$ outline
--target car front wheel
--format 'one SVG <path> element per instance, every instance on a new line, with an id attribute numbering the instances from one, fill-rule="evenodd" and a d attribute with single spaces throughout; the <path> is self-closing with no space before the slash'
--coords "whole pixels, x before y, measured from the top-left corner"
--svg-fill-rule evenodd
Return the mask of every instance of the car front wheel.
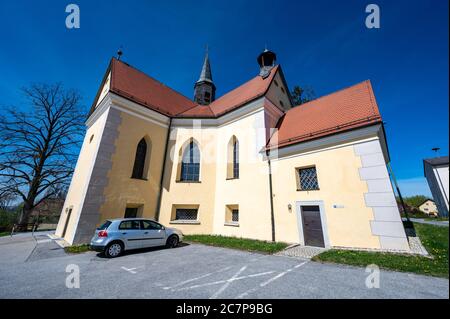
<path id="1" fill-rule="evenodd" d="M 117 242 L 113 242 L 108 245 L 105 250 L 105 254 L 108 258 L 112 258 L 117 257 L 123 252 L 123 247 L 121 243 Z"/>
<path id="2" fill-rule="evenodd" d="M 178 246 L 179 242 L 178 236 L 174 235 L 173 235 L 169 237 L 167 241 L 166 246 L 168 248 L 174 248 Z"/>

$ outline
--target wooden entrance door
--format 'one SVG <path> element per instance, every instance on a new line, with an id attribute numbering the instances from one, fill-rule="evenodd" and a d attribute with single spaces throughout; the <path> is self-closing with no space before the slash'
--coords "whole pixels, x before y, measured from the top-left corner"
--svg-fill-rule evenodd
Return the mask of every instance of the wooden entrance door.
<path id="1" fill-rule="evenodd" d="M 324 243 L 324 239 L 320 211 L 320 207 L 316 205 L 309 205 L 305 206 L 301 206 L 302 223 L 303 227 L 304 241 L 306 246 L 325 247 Z"/>

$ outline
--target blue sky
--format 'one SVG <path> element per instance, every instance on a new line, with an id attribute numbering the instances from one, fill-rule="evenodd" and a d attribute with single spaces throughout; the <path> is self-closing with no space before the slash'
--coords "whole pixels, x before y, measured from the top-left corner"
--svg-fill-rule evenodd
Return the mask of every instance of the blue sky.
<path id="1" fill-rule="evenodd" d="M 199 74 L 206 44 L 209 45 L 213 75 L 219 96 L 257 75 L 256 57 L 266 45 L 276 52 L 290 87 L 299 84 L 313 87 L 318 97 L 367 79 L 371 80 L 382 115 L 385 121 L 393 168 L 405 195 L 430 193 L 423 176 L 422 159 L 433 156 L 432 147 L 441 147 L 440 155 L 448 155 L 448 84 L 449 57 L 448 28 L 448 0 L 425 1 L 326 1 L 322 0 L 306 1 L 104 1 L 4 1 L 0 2 L 0 106 L 20 105 L 22 100 L 18 88 L 33 82 L 63 82 L 66 87 L 78 89 L 83 96 L 86 109 L 91 104 L 109 60 L 119 46 L 123 46 L 124 60 L 189 97 L 193 95 L 193 85 Z M 381 10 L 381 29 L 367 29 L 365 25 L 365 6 L 369 3 L 377 3 Z M 65 6 L 70 3 L 78 3 L 81 13 L 81 28 L 69 30 L 65 26 Z"/>

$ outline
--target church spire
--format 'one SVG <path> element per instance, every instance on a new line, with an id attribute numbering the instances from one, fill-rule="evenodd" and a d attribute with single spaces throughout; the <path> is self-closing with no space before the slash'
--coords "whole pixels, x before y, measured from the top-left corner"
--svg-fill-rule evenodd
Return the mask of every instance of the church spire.
<path id="1" fill-rule="evenodd" d="M 208 48 L 206 48 L 206 52 L 200 76 L 194 87 L 194 100 L 198 103 L 202 105 L 207 105 L 214 101 L 215 97 L 215 86 L 212 79 L 212 75 L 210 63 L 209 59 Z"/>
<path id="2" fill-rule="evenodd" d="M 211 69 L 209 59 L 208 48 L 207 46 L 205 56 L 202 69 L 200 75 L 199 80 L 196 82 L 206 81 L 213 82 L 212 77 Z"/>

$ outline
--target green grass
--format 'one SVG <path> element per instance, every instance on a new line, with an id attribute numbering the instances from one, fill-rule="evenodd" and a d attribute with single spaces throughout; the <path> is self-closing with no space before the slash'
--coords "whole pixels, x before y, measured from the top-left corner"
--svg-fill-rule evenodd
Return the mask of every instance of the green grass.
<path id="1" fill-rule="evenodd" d="M 82 245 L 77 245 L 69 246 L 64 248 L 65 252 L 70 253 L 76 254 L 79 253 L 83 253 L 91 250 L 89 245 L 87 244 L 80 244 Z"/>
<path id="2" fill-rule="evenodd" d="M 7 236 L 8 236 L 12 233 L 10 232 L 0 232 L 0 237 Z"/>
<path id="3" fill-rule="evenodd" d="M 214 246 L 237 249 L 241 250 L 268 253 L 272 254 L 282 250 L 288 246 L 288 244 L 281 242 L 271 242 L 256 240 L 242 238 L 221 236 L 215 235 L 184 235 L 184 241 L 193 242 Z"/>
<path id="4" fill-rule="evenodd" d="M 449 218 L 447 217 L 427 217 L 423 219 L 426 219 L 424 220 L 439 221 L 449 221 Z"/>
<path id="5" fill-rule="evenodd" d="M 312 258 L 312 260 L 320 262 L 338 263 L 364 267 L 370 264 L 375 264 L 384 269 L 405 272 L 448 278 L 449 276 L 449 253 L 448 249 L 449 243 L 449 229 L 445 227 L 414 223 L 416 231 L 426 249 L 433 258 L 429 258 L 420 256 L 411 256 L 400 254 L 372 252 L 343 250 L 338 250 L 334 249 L 326 251 Z"/>

